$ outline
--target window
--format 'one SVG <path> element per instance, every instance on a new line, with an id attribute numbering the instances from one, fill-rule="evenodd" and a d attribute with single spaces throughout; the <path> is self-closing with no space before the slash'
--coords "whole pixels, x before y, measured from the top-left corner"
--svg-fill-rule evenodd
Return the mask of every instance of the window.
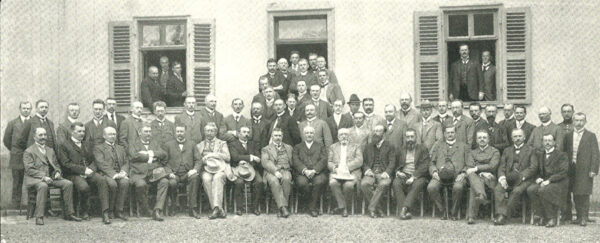
<path id="1" fill-rule="evenodd" d="M 490 104 L 500 104 L 505 102 L 526 104 L 531 102 L 531 60 L 530 53 L 531 49 L 530 18 L 529 8 L 504 8 L 500 5 L 484 6 L 442 7 L 442 11 L 416 12 L 414 21 L 415 37 L 415 73 L 417 102 L 426 99 L 433 101 L 456 99 L 467 101 L 481 101 Z M 461 51 L 461 46 L 469 51 Z"/>
<path id="2" fill-rule="evenodd" d="M 110 95 L 115 97 L 120 111 L 126 111 L 133 101 L 140 100 L 149 108 L 150 103 L 159 100 L 164 100 L 168 104 L 167 112 L 174 113 L 181 111 L 184 97 L 191 95 L 195 96 L 199 105 L 203 103 L 206 96 L 214 91 L 214 20 L 200 20 L 184 16 L 180 17 L 138 17 L 131 21 L 109 22 L 110 50 Z M 144 79 L 158 83 L 150 93 L 142 92 L 148 82 L 143 82 Z M 150 67 L 156 67 L 158 74 L 151 74 Z"/>
<path id="3" fill-rule="evenodd" d="M 313 52 L 320 56 L 326 57 L 328 67 L 332 68 L 335 64 L 333 47 L 334 39 L 333 9 L 328 6 L 318 10 L 289 10 L 283 9 L 269 10 L 269 55 L 277 59 L 281 58 L 285 58 L 289 60 L 291 51 L 299 51 L 301 58 L 308 58 L 308 54 Z"/>

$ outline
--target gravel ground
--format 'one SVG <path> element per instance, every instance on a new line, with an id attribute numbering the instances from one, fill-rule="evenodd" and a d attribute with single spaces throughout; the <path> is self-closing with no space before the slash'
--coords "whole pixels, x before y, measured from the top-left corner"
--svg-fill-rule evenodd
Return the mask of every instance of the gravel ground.
<path id="1" fill-rule="evenodd" d="M 46 218 L 44 226 L 35 226 L 35 220 L 26 221 L 24 216 L 13 216 L 3 217 L 1 223 L 2 238 L 8 242 L 112 242 L 120 241 L 137 242 L 188 242 L 192 241 L 211 242 L 252 242 L 256 241 L 273 242 L 289 241 L 312 242 L 317 241 L 338 242 L 342 241 L 365 242 L 382 242 L 386 241 L 399 242 L 517 242 L 600 242 L 600 224 L 596 223 L 583 227 L 572 225 L 564 225 L 551 229 L 522 224 L 514 222 L 505 226 L 494 226 L 487 220 L 480 220 L 474 225 L 467 225 L 465 221 L 442 221 L 436 218 L 418 218 L 408 221 L 402 221 L 392 217 L 374 219 L 358 215 L 342 218 L 338 216 L 325 215 L 315 219 L 305 215 L 293 215 L 286 219 L 281 219 L 273 215 L 264 215 L 258 216 L 251 215 L 235 216 L 229 215 L 227 219 L 213 220 L 209 221 L 206 216 L 200 219 L 193 219 L 185 216 L 167 217 L 164 222 L 153 221 L 148 218 L 131 218 L 127 223 L 115 219 L 111 225 L 103 225 L 98 217 L 86 222 L 71 222 L 56 218 Z"/>

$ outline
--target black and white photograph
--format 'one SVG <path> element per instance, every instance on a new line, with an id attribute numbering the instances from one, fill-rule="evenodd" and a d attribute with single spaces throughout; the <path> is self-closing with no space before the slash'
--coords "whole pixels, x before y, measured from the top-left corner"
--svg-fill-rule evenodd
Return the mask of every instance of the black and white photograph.
<path id="1" fill-rule="evenodd" d="M 13 242 L 600 242 L 600 149 L 597 135 L 600 131 L 600 24 L 600 1 L 524 0 L 31 0 L 3 0 L 0 6 L 0 243 Z"/>

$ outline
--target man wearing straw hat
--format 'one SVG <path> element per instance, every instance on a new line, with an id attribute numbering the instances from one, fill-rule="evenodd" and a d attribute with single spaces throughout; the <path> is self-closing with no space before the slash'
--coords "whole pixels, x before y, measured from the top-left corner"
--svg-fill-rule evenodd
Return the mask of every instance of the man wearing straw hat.
<path id="1" fill-rule="evenodd" d="M 242 126 L 237 130 L 238 139 L 229 143 L 229 150 L 231 154 L 231 166 L 236 179 L 234 181 L 234 199 L 237 206 L 236 212 L 237 216 L 242 214 L 240 208 L 242 207 L 243 203 L 242 191 L 246 182 L 251 183 L 254 190 L 253 197 L 253 204 L 254 208 L 253 213 L 256 215 L 260 215 L 260 210 L 258 206 L 262 199 L 266 185 L 263 181 L 262 173 L 257 173 L 257 170 L 262 172 L 262 169 L 260 155 L 260 148 L 256 142 L 249 140 L 250 134 L 250 128 L 247 126 Z"/>

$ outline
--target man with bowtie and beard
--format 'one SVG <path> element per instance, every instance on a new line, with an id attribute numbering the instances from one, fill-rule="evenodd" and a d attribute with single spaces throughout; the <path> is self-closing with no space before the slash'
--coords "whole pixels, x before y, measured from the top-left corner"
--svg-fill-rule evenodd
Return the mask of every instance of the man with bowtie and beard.
<path id="1" fill-rule="evenodd" d="M 196 218 L 200 218 L 200 214 L 196 210 L 198 199 L 197 195 L 200 184 L 200 179 L 198 170 L 195 169 L 194 159 L 195 149 L 195 144 L 192 140 L 187 140 L 185 135 L 187 128 L 182 124 L 177 124 L 175 127 L 175 140 L 168 141 L 161 148 L 166 152 L 168 159 L 165 168 L 166 173 L 168 173 L 169 188 L 168 193 L 171 199 L 171 208 L 169 211 L 169 216 L 173 216 L 180 209 L 176 206 L 178 190 L 177 185 L 183 182 L 186 187 L 189 211 L 188 216 Z"/>

